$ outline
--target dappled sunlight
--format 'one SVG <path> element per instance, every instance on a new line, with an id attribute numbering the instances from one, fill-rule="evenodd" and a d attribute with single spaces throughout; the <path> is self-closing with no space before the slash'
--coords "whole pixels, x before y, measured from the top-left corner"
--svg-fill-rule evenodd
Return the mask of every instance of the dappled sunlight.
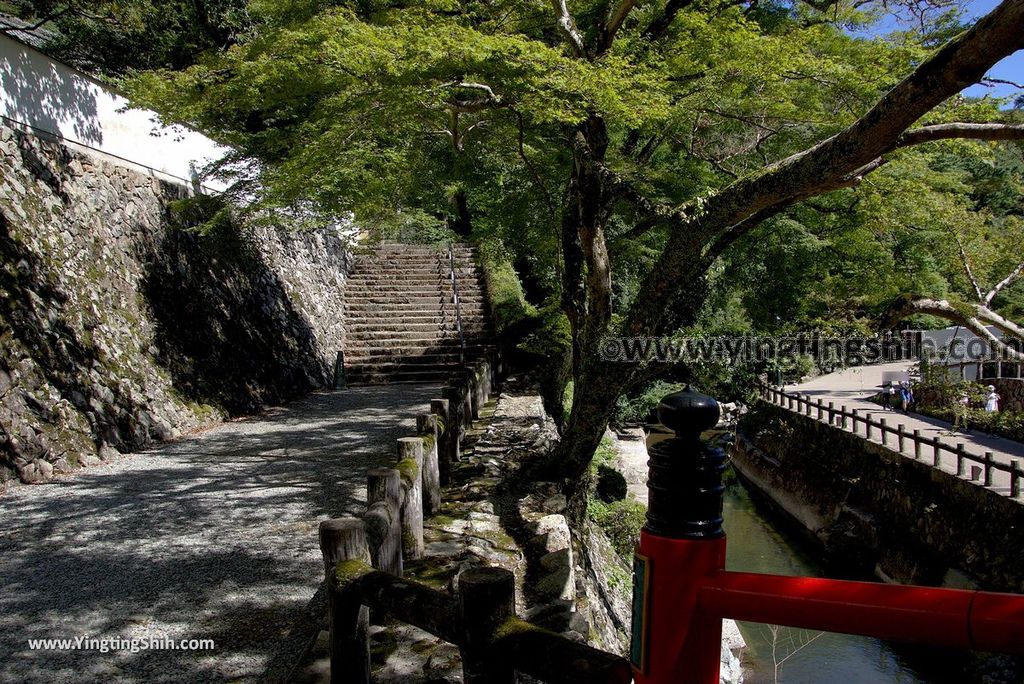
<path id="1" fill-rule="evenodd" d="M 6 589 L 0 599 L 0 650 L 13 655 L 0 664 L 0 678 L 13 681 L 76 681 L 116 676 L 121 681 L 141 680 L 173 668 L 176 679 L 203 680 L 258 676 L 269 663 L 287 632 L 302 615 L 320 582 L 323 570 L 316 534 L 319 520 L 354 513 L 364 504 L 366 470 L 394 463 L 397 437 L 411 435 L 417 414 L 426 413 L 439 387 L 405 384 L 318 394 L 255 418 L 224 424 L 210 431 L 34 487 L 17 487 L 0 500 L 0 577 Z M 85 651 L 28 651 L 29 638 L 72 638 L 78 636 L 214 638 L 218 647 L 212 652 L 156 651 L 98 653 Z"/>

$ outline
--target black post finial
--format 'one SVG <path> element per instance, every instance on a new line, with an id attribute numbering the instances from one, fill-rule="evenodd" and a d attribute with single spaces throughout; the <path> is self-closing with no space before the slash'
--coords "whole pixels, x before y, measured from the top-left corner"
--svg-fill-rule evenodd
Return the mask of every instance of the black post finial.
<path id="1" fill-rule="evenodd" d="M 722 476 L 726 462 L 724 451 L 700 441 L 701 433 L 716 426 L 720 416 L 720 407 L 715 399 L 695 391 L 688 384 L 685 390 L 665 396 L 657 408 L 660 421 L 675 432 L 675 438 L 659 443 L 650 449 L 649 481 L 649 500 L 646 529 L 650 534 L 677 539 L 713 539 L 723 536 L 722 521 L 723 491 Z"/>

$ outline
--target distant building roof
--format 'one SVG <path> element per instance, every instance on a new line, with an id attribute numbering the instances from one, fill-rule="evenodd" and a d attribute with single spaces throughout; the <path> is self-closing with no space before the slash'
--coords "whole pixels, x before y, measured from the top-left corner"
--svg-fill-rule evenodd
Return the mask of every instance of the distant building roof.
<path id="1" fill-rule="evenodd" d="M 29 45 L 34 48 L 40 49 L 56 35 L 53 31 L 42 27 L 30 30 L 35 23 L 4 13 L 0 13 L 0 32 L 14 39 Z"/>

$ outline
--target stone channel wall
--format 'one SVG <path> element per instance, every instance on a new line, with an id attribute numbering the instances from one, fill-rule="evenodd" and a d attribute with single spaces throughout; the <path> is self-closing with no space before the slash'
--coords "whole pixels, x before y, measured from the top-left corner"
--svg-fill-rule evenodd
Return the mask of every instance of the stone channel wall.
<path id="1" fill-rule="evenodd" d="M 915 461 L 852 434 L 761 401 L 741 421 L 732 457 L 735 469 L 748 485 L 811 534 L 824 548 L 828 558 L 852 573 L 871 572 L 886 580 L 935 586 L 949 581 L 951 569 L 965 574 L 982 588 L 999 591 L 1024 592 L 1024 568 L 1019 551 L 1020 530 L 1024 529 L 1024 505 L 1003 495 L 931 467 L 926 461 Z"/>
<path id="2" fill-rule="evenodd" d="M 168 203 L 187 197 L 187 190 L 97 156 L 88 155 L 0 124 L 0 463 L 0 492 L 10 479 L 34 482 L 178 435 L 226 416 L 250 413 L 332 383 L 334 355 L 343 346 L 343 286 L 352 256 L 334 231 L 291 233 L 276 228 L 225 226 L 203 236 L 174 220 Z"/>

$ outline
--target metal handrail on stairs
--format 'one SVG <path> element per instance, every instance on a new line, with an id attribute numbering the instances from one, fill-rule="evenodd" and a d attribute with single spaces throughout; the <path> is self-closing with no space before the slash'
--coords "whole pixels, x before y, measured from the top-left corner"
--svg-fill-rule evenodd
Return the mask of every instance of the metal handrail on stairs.
<path id="1" fill-rule="evenodd" d="M 461 304 L 461 300 L 459 292 L 453 243 L 449 242 L 449 254 L 450 274 L 453 292 L 453 297 L 456 309 L 456 323 L 460 346 L 460 363 L 465 363 L 466 347 L 462 323 Z"/>

